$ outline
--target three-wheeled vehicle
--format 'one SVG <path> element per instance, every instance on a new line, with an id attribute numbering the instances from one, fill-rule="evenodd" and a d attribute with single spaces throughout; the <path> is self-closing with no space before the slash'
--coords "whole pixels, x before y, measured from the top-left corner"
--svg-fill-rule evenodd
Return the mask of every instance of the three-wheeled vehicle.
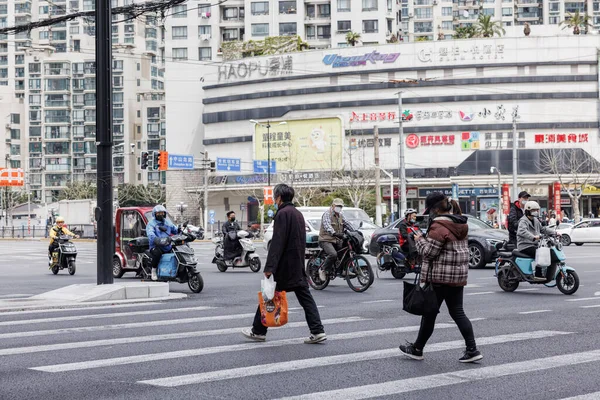
<path id="1" fill-rule="evenodd" d="M 146 235 L 146 225 L 152 217 L 152 207 L 127 207 L 117 209 L 115 225 L 115 254 L 113 258 L 113 274 L 114 278 L 120 278 L 127 272 L 134 272 L 143 279 L 149 279 L 148 263 L 149 259 L 149 245 Z M 177 268 L 177 273 L 171 278 L 164 281 L 176 281 L 180 283 L 188 283 L 191 290 L 197 293 L 203 289 L 203 281 L 201 275 L 196 269 L 196 262 L 193 249 L 186 244 L 196 238 L 191 235 L 183 233 L 172 237 Z"/>

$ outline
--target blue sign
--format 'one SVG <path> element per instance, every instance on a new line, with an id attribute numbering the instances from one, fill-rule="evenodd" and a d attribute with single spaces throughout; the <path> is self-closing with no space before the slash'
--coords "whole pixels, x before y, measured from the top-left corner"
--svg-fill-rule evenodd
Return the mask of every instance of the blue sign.
<path id="1" fill-rule="evenodd" d="M 268 217 L 271 218 L 274 216 L 274 213 L 272 209 L 269 209 L 268 212 Z"/>
<path id="2" fill-rule="evenodd" d="M 213 210 L 209 210 L 209 216 L 210 218 L 214 218 L 215 216 L 215 211 Z"/>
<path id="3" fill-rule="evenodd" d="M 237 158 L 219 158 L 219 156 L 216 160 L 216 171 L 241 172 L 241 159 Z"/>
<path id="4" fill-rule="evenodd" d="M 459 185 L 455 183 L 452 186 L 452 199 L 456 201 L 458 201 L 459 197 Z"/>
<path id="5" fill-rule="evenodd" d="M 498 194 L 497 188 L 491 187 L 475 188 L 458 188 L 458 198 L 473 197 L 488 197 L 497 196 Z M 453 188 L 430 188 L 426 189 L 419 189 L 419 197 L 423 198 L 427 197 L 430 193 L 437 192 L 441 192 L 445 195 L 449 197 L 453 197 Z"/>
<path id="6" fill-rule="evenodd" d="M 194 159 L 193 155 L 188 155 L 168 154 L 168 169 L 177 169 L 194 170 Z"/>
<path id="7" fill-rule="evenodd" d="M 213 225 L 215 224 L 215 220 L 214 217 L 210 217 L 209 222 L 212 226 Z"/>
<path id="8" fill-rule="evenodd" d="M 254 160 L 254 173 L 259 174 L 267 174 L 269 173 L 268 162 L 265 160 Z M 270 173 L 272 174 L 276 173 L 276 162 L 275 160 L 271 160 L 270 165 Z"/>

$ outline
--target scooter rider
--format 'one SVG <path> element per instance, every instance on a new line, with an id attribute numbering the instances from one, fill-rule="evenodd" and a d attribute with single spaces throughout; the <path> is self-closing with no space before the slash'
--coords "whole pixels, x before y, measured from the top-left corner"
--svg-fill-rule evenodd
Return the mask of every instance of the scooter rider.
<path id="1" fill-rule="evenodd" d="M 63 217 L 57 215 L 56 220 L 56 224 L 50 230 L 49 234 L 50 238 L 50 242 L 48 250 L 49 252 L 49 267 L 53 266 L 52 265 L 52 254 L 59 246 L 58 242 L 58 238 L 63 235 L 73 236 L 75 238 L 79 238 L 79 235 L 77 235 L 68 230 L 64 225 L 65 221 Z"/>
<path id="2" fill-rule="evenodd" d="M 404 254 L 408 254 L 410 249 L 409 242 L 409 235 L 418 232 L 419 228 L 416 223 L 417 210 L 410 208 L 405 211 L 405 217 L 399 224 L 399 242 L 401 249 Z"/>
<path id="3" fill-rule="evenodd" d="M 518 200 L 510 206 L 510 211 L 507 219 L 508 223 L 509 239 L 509 243 L 513 245 L 517 245 L 517 232 L 519 223 L 524 214 L 523 210 L 526 204 L 529 200 L 531 196 L 525 191 L 521 191 L 518 196 Z"/>
<path id="4" fill-rule="evenodd" d="M 152 280 L 157 280 L 157 268 L 163 253 L 171 252 L 172 246 L 169 239 L 167 246 L 159 246 L 160 240 L 162 238 L 170 238 L 170 234 L 178 234 L 178 228 L 166 218 L 167 212 L 166 208 L 162 205 L 158 205 L 153 208 L 152 213 L 153 219 L 148 224 L 146 228 L 146 232 L 149 242 L 151 257 Z"/>
<path id="5" fill-rule="evenodd" d="M 326 279 L 326 271 L 334 264 L 337 259 L 337 251 L 340 247 L 341 241 L 343 239 L 345 230 L 355 231 L 355 229 L 347 222 L 344 219 L 342 211 L 344 204 L 342 199 L 337 198 L 333 200 L 331 208 L 324 213 L 322 217 L 321 226 L 319 236 L 319 245 L 325 252 L 327 256 L 319 272 L 322 282 Z"/>
<path id="6" fill-rule="evenodd" d="M 556 231 L 542 225 L 538 218 L 540 214 L 540 207 L 538 203 L 534 201 L 528 201 L 525 205 L 525 214 L 519 222 L 517 233 L 517 247 L 518 251 L 526 255 L 530 258 L 535 258 L 536 254 L 537 246 L 536 242 L 540 240 L 541 234 L 554 235 Z M 542 268 L 536 265 L 535 272 L 535 278 L 544 278 L 542 274 Z"/>
<path id="7" fill-rule="evenodd" d="M 236 220 L 236 216 L 234 211 L 229 211 L 227 214 L 228 221 L 222 225 L 222 232 L 224 236 L 223 243 L 223 257 L 226 263 L 226 264 L 230 264 L 233 259 L 241 254 L 242 250 L 241 246 L 237 237 L 237 232 L 241 230 L 240 226 Z"/>

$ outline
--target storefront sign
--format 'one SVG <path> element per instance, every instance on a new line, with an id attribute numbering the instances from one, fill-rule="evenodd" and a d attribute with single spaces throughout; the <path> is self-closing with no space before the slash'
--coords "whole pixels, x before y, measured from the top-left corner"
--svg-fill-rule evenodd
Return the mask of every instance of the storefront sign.
<path id="1" fill-rule="evenodd" d="M 510 186 L 507 184 L 502 184 L 502 204 L 503 214 L 504 216 L 508 216 L 510 212 Z"/>
<path id="2" fill-rule="evenodd" d="M 409 199 L 416 199 L 418 196 L 418 188 L 414 187 L 415 188 L 407 188 L 406 191 L 406 197 Z M 383 199 L 388 199 L 388 201 L 390 196 L 390 192 L 389 188 L 385 187 L 384 186 L 382 196 Z M 394 199 L 398 199 L 398 187 L 394 187 L 393 193 L 394 197 Z"/>
<path id="3" fill-rule="evenodd" d="M 513 132 L 486 132 L 483 134 L 485 139 L 484 144 L 484 150 L 495 150 L 512 149 L 513 143 Z M 518 132 L 518 148 L 526 148 L 525 132 Z"/>
<path id="4" fill-rule="evenodd" d="M 277 175 L 279 178 L 279 182 L 289 183 L 294 182 L 310 182 L 328 180 L 332 177 L 330 172 L 303 172 L 301 173 L 278 173 Z"/>
<path id="5" fill-rule="evenodd" d="M 457 46 L 445 47 L 438 47 L 436 51 L 431 48 L 424 49 L 418 52 L 418 60 L 424 63 L 443 62 L 450 62 L 470 60 L 475 61 L 496 61 L 504 59 L 504 45 L 455 45 Z"/>
<path id="6" fill-rule="evenodd" d="M 293 60 L 292 56 L 279 56 L 266 59 L 260 59 L 253 61 L 222 64 L 218 66 L 218 82 L 240 79 L 247 79 L 263 77 L 272 77 L 292 74 L 293 70 Z"/>
<path id="7" fill-rule="evenodd" d="M 547 185 L 524 185 L 520 187 L 522 191 L 525 191 L 531 195 L 531 197 L 547 198 L 549 195 L 549 189 Z"/>
<path id="8" fill-rule="evenodd" d="M 554 209 L 557 215 L 560 215 L 562 202 L 561 201 L 561 185 L 558 181 L 553 184 L 553 196 L 554 202 L 553 200 Z"/>
<path id="9" fill-rule="evenodd" d="M 589 143 L 589 133 L 579 134 L 572 133 L 568 134 L 556 134 L 553 133 L 549 134 L 535 134 L 535 143 L 538 144 L 561 144 L 572 143 Z"/>
<path id="10" fill-rule="evenodd" d="M 458 198 L 471 197 L 494 196 L 498 195 L 497 188 L 491 187 L 485 188 L 459 188 L 458 193 Z M 450 198 L 452 195 L 452 188 L 429 188 L 427 189 L 419 189 L 419 197 L 423 198 L 427 197 L 430 193 L 437 192 L 441 192 Z"/>
<path id="11" fill-rule="evenodd" d="M 357 122 L 369 122 L 386 121 L 390 121 L 395 122 L 397 116 L 397 112 L 381 112 L 359 113 L 353 111 L 350 116 L 349 121 L 350 123 Z M 407 122 L 412 120 L 414 116 L 409 110 L 404 110 L 402 116 L 403 122 Z"/>
<path id="12" fill-rule="evenodd" d="M 394 63 L 399 57 L 401 53 L 391 53 L 387 54 L 374 51 L 373 52 L 365 54 L 361 56 L 350 56 L 346 57 L 335 54 L 327 54 L 323 59 L 323 63 L 326 65 L 330 65 L 334 68 L 359 66 L 366 66 L 368 61 L 372 64 L 376 64 L 379 60 L 385 64 Z"/>
<path id="13" fill-rule="evenodd" d="M 414 149 L 420 146 L 419 145 L 423 146 L 450 145 L 454 145 L 455 141 L 455 135 L 425 135 L 419 136 L 415 134 L 411 134 L 407 136 L 406 141 L 407 148 Z"/>
<path id="14" fill-rule="evenodd" d="M 436 119 L 448 119 L 452 118 L 454 112 L 450 111 L 416 111 L 415 113 L 415 117 L 417 121 L 423 120 Z"/>
<path id="15" fill-rule="evenodd" d="M 359 148 L 373 148 L 375 143 L 374 138 L 361 139 L 353 137 L 349 139 L 349 149 L 353 150 Z M 392 143 L 392 138 L 379 138 L 379 147 L 391 147 Z"/>
<path id="16" fill-rule="evenodd" d="M 452 185 L 452 198 L 453 200 L 458 201 L 459 197 L 459 185 L 455 183 L 455 184 Z"/>

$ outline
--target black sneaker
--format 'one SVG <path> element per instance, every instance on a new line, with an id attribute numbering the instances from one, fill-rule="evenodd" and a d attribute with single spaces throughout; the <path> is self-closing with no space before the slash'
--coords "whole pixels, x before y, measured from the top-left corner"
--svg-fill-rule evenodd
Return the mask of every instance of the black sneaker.
<path id="1" fill-rule="evenodd" d="M 422 360 L 424 359 L 423 355 L 423 351 L 415 348 L 413 343 L 407 342 L 407 344 L 405 345 L 400 345 L 399 348 L 401 352 L 401 353 L 410 358 L 416 360 Z"/>
<path id="2" fill-rule="evenodd" d="M 470 363 L 478 361 L 482 359 L 483 359 L 483 355 L 476 349 L 471 350 L 467 349 L 464 353 L 463 357 L 459 358 L 459 362 L 464 363 Z"/>

